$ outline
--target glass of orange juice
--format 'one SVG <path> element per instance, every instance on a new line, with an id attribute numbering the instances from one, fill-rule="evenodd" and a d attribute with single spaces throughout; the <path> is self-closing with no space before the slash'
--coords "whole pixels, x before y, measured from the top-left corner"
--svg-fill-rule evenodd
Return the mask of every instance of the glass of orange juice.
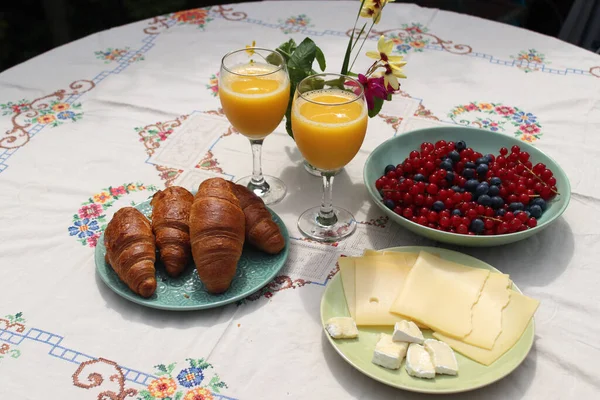
<path id="1" fill-rule="evenodd" d="M 274 204 L 282 200 L 287 190 L 285 185 L 280 179 L 262 174 L 261 161 L 261 152 L 263 140 L 276 129 L 282 120 L 288 106 L 290 94 L 290 84 L 285 61 L 278 52 L 266 49 L 254 47 L 247 48 L 231 52 L 223 57 L 219 77 L 219 96 L 224 113 L 234 128 L 250 140 L 253 156 L 253 174 L 237 181 L 237 183 L 245 186 L 262 198 L 265 204 Z"/>
<path id="2" fill-rule="evenodd" d="M 349 211 L 332 205 L 332 185 L 335 173 L 353 159 L 362 145 L 367 127 L 368 112 L 364 97 L 364 89 L 358 81 L 348 76 L 336 74 L 318 74 L 307 77 L 298 84 L 292 105 L 291 122 L 295 141 L 304 158 L 321 173 L 323 184 L 323 192 L 321 206 L 312 208 L 304 212 L 298 220 L 298 227 L 303 234 L 317 241 L 337 241 L 352 234 L 356 228 L 356 221 Z"/>

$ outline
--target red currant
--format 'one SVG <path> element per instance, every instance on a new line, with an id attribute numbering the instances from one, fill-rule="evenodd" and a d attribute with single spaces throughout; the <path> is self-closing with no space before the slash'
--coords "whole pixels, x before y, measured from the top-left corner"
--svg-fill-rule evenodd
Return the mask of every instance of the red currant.
<path id="1" fill-rule="evenodd" d="M 451 219 L 447 217 L 443 216 L 445 217 L 441 217 L 439 221 L 439 225 L 444 228 L 449 228 L 451 225 Z"/>
<path id="2" fill-rule="evenodd" d="M 468 229 L 466 225 L 462 224 L 457 227 L 457 233 L 462 234 L 466 234 L 468 233 Z"/>
<path id="3" fill-rule="evenodd" d="M 537 226 L 537 221 L 534 217 L 530 218 L 529 219 L 527 222 L 527 226 L 531 228 L 533 228 Z"/>
<path id="4" fill-rule="evenodd" d="M 502 147 L 501 149 L 500 147 L 499 153 L 503 156 L 507 155 L 508 153 L 508 149 L 504 147 Z"/>

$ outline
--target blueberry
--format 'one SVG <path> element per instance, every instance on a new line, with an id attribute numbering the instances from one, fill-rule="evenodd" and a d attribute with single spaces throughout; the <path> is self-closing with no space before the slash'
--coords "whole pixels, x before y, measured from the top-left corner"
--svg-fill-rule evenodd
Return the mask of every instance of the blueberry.
<path id="1" fill-rule="evenodd" d="M 465 183 L 464 188 L 466 191 L 473 192 L 475 191 L 479 184 L 479 183 L 480 182 L 475 179 L 470 179 Z"/>
<path id="2" fill-rule="evenodd" d="M 542 215 L 542 208 L 537 204 L 535 204 L 530 207 L 530 212 L 531 216 L 537 219 L 539 219 Z"/>
<path id="3" fill-rule="evenodd" d="M 468 179 L 472 179 L 476 177 L 476 174 L 474 169 L 470 168 L 465 168 L 462 174 L 464 178 Z"/>
<path id="4" fill-rule="evenodd" d="M 473 162 L 470 161 L 465 163 L 464 167 L 467 168 L 475 169 L 478 166 Z"/>
<path id="5" fill-rule="evenodd" d="M 449 155 L 448 155 L 451 160 L 455 163 L 460 161 L 460 155 L 458 151 L 454 150 L 450 152 Z"/>
<path id="6" fill-rule="evenodd" d="M 485 206 L 490 206 L 492 203 L 491 197 L 489 195 L 485 194 L 481 195 L 480 195 L 477 200 L 478 204 Z"/>
<path id="7" fill-rule="evenodd" d="M 493 154 L 489 153 L 484 156 L 484 157 L 488 159 L 488 160 L 490 163 L 492 159 L 495 159 L 495 156 Z"/>
<path id="8" fill-rule="evenodd" d="M 384 205 L 390 209 L 394 209 L 396 205 L 394 201 L 390 199 L 386 199 L 384 202 Z"/>
<path id="9" fill-rule="evenodd" d="M 455 192 L 459 193 L 463 193 L 464 191 L 465 190 L 457 185 L 455 185 L 451 187 L 451 191 L 452 190 Z"/>
<path id="10" fill-rule="evenodd" d="M 396 167 L 396 166 L 390 164 L 385 167 L 385 174 L 386 174 L 391 171 L 395 171 Z"/>
<path id="11" fill-rule="evenodd" d="M 445 178 L 448 182 L 452 183 L 453 182 L 455 177 L 455 173 L 452 171 L 448 171 Z"/>
<path id="12" fill-rule="evenodd" d="M 470 230 L 475 233 L 478 234 L 482 233 L 484 230 L 484 223 L 481 219 L 477 218 L 472 220 L 470 226 Z"/>
<path id="13" fill-rule="evenodd" d="M 490 185 L 496 186 L 500 186 L 502 182 L 500 178 L 498 177 L 492 177 L 490 180 Z"/>
<path id="14" fill-rule="evenodd" d="M 488 194 L 491 196 L 498 196 L 500 192 L 500 188 L 499 190 L 498 186 L 490 186 L 489 189 Z"/>
<path id="15" fill-rule="evenodd" d="M 487 182 L 482 182 L 476 187 L 475 192 L 475 196 L 487 195 L 487 194 L 489 190 L 489 184 L 488 186 Z"/>
<path id="16" fill-rule="evenodd" d="M 445 206 L 443 202 L 438 200 L 439 201 L 434 202 L 432 206 L 433 211 L 439 212 L 444 210 L 445 208 Z"/>
<path id="17" fill-rule="evenodd" d="M 450 159 L 446 159 L 440 163 L 440 168 L 444 169 L 448 171 L 452 171 L 453 169 L 453 164 L 451 160 Z"/>
<path id="18" fill-rule="evenodd" d="M 511 211 L 524 210 L 524 207 L 523 203 L 519 202 L 514 202 L 509 205 L 509 210 Z"/>
<path id="19" fill-rule="evenodd" d="M 504 216 L 506 214 L 506 210 L 502 208 L 496 211 L 496 216 Z"/>
<path id="20" fill-rule="evenodd" d="M 490 160 L 487 157 L 483 156 L 485 157 L 481 157 L 476 160 L 476 165 L 487 164 L 489 164 Z"/>
<path id="21" fill-rule="evenodd" d="M 487 173 L 489 169 L 488 165 L 486 164 L 481 164 L 477 166 L 476 170 L 477 174 L 484 177 Z"/>
<path id="22" fill-rule="evenodd" d="M 419 173 L 418 173 L 413 176 L 413 180 L 417 182 L 424 182 L 425 180 L 425 176 Z"/>
<path id="23" fill-rule="evenodd" d="M 455 143 L 455 149 L 460 152 L 461 151 L 465 149 L 466 149 L 466 143 L 462 140 Z"/>
<path id="24" fill-rule="evenodd" d="M 542 209 L 540 210 L 545 211 L 547 208 L 547 204 L 545 200 L 541 198 L 534 198 L 530 203 L 531 206 L 536 205 L 537 205 Z"/>
<path id="25" fill-rule="evenodd" d="M 501 197 L 497 196 L 493 196 L 492 198 L 491 196 L 491 207 L 494 209 L 499 209 L 504 205 L 504 201 Z M 503 210 L 497 210 L 500 211 L 505 211 Z M 491 186 L 490 190 L 492 188 Z"/>
<path id="26" fill-rule="evenodd" d="M 453 211 L 452 209 L 451 215 L 462 216 L 462 211 L 461 213 L 460 209 L 454 209 Z"/>

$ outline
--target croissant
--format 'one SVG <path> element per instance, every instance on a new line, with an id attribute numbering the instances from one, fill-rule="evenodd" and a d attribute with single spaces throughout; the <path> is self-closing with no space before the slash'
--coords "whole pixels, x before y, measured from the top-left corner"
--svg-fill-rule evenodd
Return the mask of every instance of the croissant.
<path id="1" fill-rule="evenodd" d="M 167 274 L 173 277 L 179 276 L 183 271 L 191 259 L 191 253 L 189 231 L 189 219 L 190 211 L 193 200 L 193 195 L 183 187 L 173 186 L 161 191 L 157 192 L 153 197 L 151 201 L 152 209 L 152 229 L 156 238 L 156 245 L 159 250 L 160 257 L 165 267 Z"/>
<path id="2" fill-rule="evenodd" d="M 230 182 L 230 185 L 235 195 L 238 199 L 241 207 L 245 215 L 246 227 L 245 236 L 249 243 L 261 250 L 270 254 L 278 254 L 285 246 L 285 241 L 280 231 L 279 227 L 273 220 L 262 199 L 244 186 Z"/>
<path id="3" fill-rule="evenodd" d="M 236 272 L 237 264 L 241 256 L 244 242 L 245 222 L 244 214 L 236 197 L 226 181 L 220 178 L 211 178 L 201 184 L 194 198 L 190 214 L 190 231 L 192 252 L 197 271 L 208 292 L 215 294 L 225 292 L 229 287 Z"/>
<path id="4" fill-rule="evenodd" d="M 105 258 L 122 281 L 126 283 L 132 291 L 146 298 L 154 294 L 157 284 L 155 276 L 155 242 L 150 223 L 144 215 L 133 207 L 125 207 L 116 212 L 106 228 L 104 240 L 107 252 Z"/>

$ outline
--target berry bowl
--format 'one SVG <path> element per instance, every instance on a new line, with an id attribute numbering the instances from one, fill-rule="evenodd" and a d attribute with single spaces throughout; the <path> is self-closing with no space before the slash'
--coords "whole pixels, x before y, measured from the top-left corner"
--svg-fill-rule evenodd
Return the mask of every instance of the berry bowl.
<path id="1" fill-rule="evenodd" d="M 505 134 L 458 126 L 454 127 L 439 127 L 412 131 L 392 138 L 378 146 L 368 157 L 363 170 L 364 183 L 373 202 L 392 220 L 412 232 L 437 241 L 462 246 L 487 247 L 503 245 L 527 238 L 550 226 L 565 211 L 570 199 L 570 185 L 567 176 L 556 162 L 537 148 Z"/>

